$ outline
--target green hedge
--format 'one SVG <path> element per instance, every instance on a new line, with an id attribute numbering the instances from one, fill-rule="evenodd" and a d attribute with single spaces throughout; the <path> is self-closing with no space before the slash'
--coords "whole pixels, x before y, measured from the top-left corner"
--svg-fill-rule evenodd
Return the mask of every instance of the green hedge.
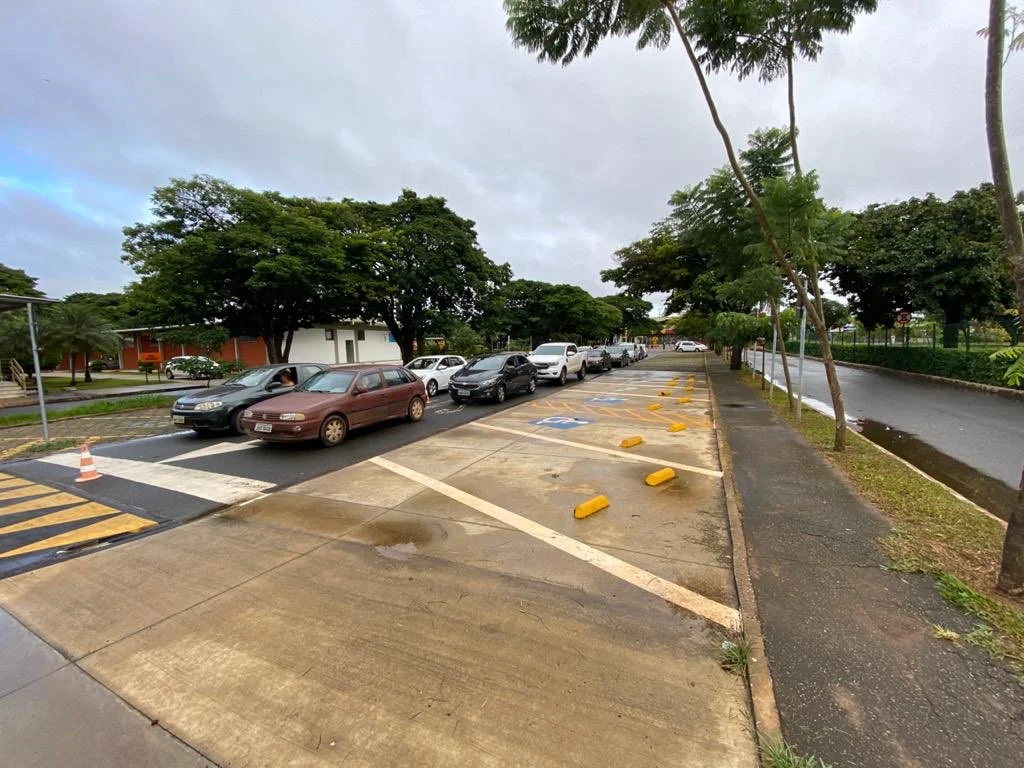
<path id="1" fill-rule="evenodd" d="M 832 353 L 835 360 L 869 365 L 997 386 L 1007 386 L 1003 379 L 1006 363 L 989 360 L 990 351 L 970 351 L 938 348 L 867 345 L 832 344 Z M 819 357 L 819 343 L 808 341 L 806 345 L 806 355 Z M 787 352 L 794 354 L 799 352 L 799 343 L 795 341 L 786 342 Z"/>

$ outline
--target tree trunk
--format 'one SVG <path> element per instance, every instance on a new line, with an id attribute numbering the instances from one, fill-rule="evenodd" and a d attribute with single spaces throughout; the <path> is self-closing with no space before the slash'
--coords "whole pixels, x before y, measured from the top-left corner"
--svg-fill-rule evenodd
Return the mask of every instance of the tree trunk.
<path id="1" fill-rule="evenodd" d="M 716 129 L 719 133 L 726 151 L 730 166 L 749 201 L 753 212 L 774 259 L 784 274 L 796 288 L 800 301 L 819 334 L 821 342 L 821 354 L 828 374 L 836 419 L 834 449 L 841 452 L 845 447 L 845 415 L 834 362 L 826 332 L 822 335 L 820 329 L 824 327 L 824 322 L 814 302 L 809 295 L 793 264 L 789 262 L 771 228 L 763 205 L 739 163 L 731 138 L 720 116 L 702 67 L 686 34 L 673 0 L 661 0 L 682 42 L 698 81 Z"/>
<path id="2" fill-rule="evenodd" d="M 84 383 L 88 384 L 92 382 L 92 380 L 89 356 L 90 358 L 90 351 L 87 349 L 83 351 L 84 361 Z"/>
<path id="3" fill-rule="evenodd" d="M 742 344 L 737 344 L 730 347 L 730 370 L 741 370 L 742 366 L 742 355 L 744 347 Z"/>
<path id="4" fill-rule="evenodd" d="M 264 332 L 261 336 L 264 342 L 267 354 L 269 364 L 276 364 L 282 362 L 281 357 L 281 337 L 271 332 Z"/>
<path id="5" fill-rule="evenodd" d="M 294 335 L 294 330 L 288 330 L 284 335 L 284 344 L 280 362 L 285 363 L 289 362 L 290 357 L 290 353 Z"/>
<path id="6" fill-rule="evenodd" d="M 794 169 L 797 176 L 802 176 L 802 168 L 799 156 L 797 140 L 797 129 L 794 84 L 794 66 L 793 43 L 790 41 L 787 51 L 787 82 L 789 117 L 789 131 Z"/>
<path id="7" fill-rule="evenodd" d="M 781 327 L 778 309 L 773 303 L 773 321 L 785 380 L 788 405 L 790 412 L 794 411 L 795 406 L 792 391 L 792 385 L 788 362 L 787 353 Z"/>
<path id="8" fill-rule="evenodd" d="M 1019 317 L 1024 323 L 1024 232 L 1016 206 L 1003 125 L 1002 84 L 1006 5 L 1005 0 L 990 0 L 986 76 L 986 123 L 989 152 L 993 175 L 994 188 L 1002 229 L 1007 242 L 1010 266 L 1015 284 Z M 1022 471 L 1016 502 L 1008 521 L 997 588 L 1005 592 L 1017 595 L 1024 593 L 1024 471 Z"/>
<path id="9" fill-rule="evenodd" d="M 942 347 L 948 349 L 954 349 L 958 348 L 961 326 L 961 322 L 951 323 L 947 322 L 943 328 Z"/>
<path id="10" fill-rule="evenodd" d="M 70 352 L 69 355 L 71 371 L 70 385 L 73 386 L 76 384 L 76 362 L 77 352 Z"/>

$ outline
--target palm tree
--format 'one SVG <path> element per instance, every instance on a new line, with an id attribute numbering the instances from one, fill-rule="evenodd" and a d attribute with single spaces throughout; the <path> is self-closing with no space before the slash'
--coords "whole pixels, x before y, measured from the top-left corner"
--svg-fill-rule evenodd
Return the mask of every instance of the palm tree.
<path id="1" fill-rule="evenodd" d="M 91 353 L 115 354 L 121 346 L 121 338 L 104 318 L 90 307 L 74 304 L 61 303 L 53 307 L 48 311 L 41 333 L 45 343 L 70 356 L 72 385 L 76 383 L 76 371 L 75 364 L 78 353 L 82 353 L 84 360 L 85 383 L 92 382 L 89 360 Z"/>

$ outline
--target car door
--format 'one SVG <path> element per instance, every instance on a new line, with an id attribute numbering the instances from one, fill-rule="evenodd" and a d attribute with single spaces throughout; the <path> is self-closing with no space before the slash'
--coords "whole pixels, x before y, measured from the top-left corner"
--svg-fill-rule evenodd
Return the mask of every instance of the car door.
<path id="1" fill-rule="evenodd" d="M 576 345 L 568 345 L 565 352 L 567 364 L 567 368 L 570 373 L 572 373 L 578 370 L 580 361 L 579 358 L 578 349 Z"/>
<path id="2" fill-rule="evenodd" d="M 388 398 L 383 379 L 379 371 L 375 371 L 362 374 L 357 378 L 353 391 L 352 403 L 349 416 L 350 426 L 361 426 L 375 423 L 388 418 Z"/>
<path id="3" fill-rule="evenodd" d="M 525 356 L 518 355 L 513 358 L 515 362 L 516 372 L 514 388 L 518 391 L 523 391 L 527 389 L 532 378 L 533 374 L 533 366 Z"/>
<path id="4" fill-rule="evenodd" d="M 448 357 L 443 360 L 448 369 L 439 373 L 438 382 L 440 388 L 445 389 L 449 387 L 451 377 L 465 364 L 460 358 L 454 357 Z"/>
<path id="5" fill-rule="evenodd" d="M 404 417 L 408 410 L 408 406 L 413 393 L 413 388 L 398 369 L 383 369 L 382 374 L 385 382 L 388 406 L 387 417 L 391 418 Z"/>

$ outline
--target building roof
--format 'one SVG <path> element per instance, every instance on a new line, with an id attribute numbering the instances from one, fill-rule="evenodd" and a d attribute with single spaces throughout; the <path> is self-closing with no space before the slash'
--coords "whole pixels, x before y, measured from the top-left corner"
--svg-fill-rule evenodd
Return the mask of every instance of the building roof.
<path id="1" fill-rule="evenodd" d="M 0 312 L 10 311 L 23 308 L 29 304 L 49 304 L 58 303 L 59 300 L 42 297 L 30 297 L 8 294 L 0 294 Z"/>

